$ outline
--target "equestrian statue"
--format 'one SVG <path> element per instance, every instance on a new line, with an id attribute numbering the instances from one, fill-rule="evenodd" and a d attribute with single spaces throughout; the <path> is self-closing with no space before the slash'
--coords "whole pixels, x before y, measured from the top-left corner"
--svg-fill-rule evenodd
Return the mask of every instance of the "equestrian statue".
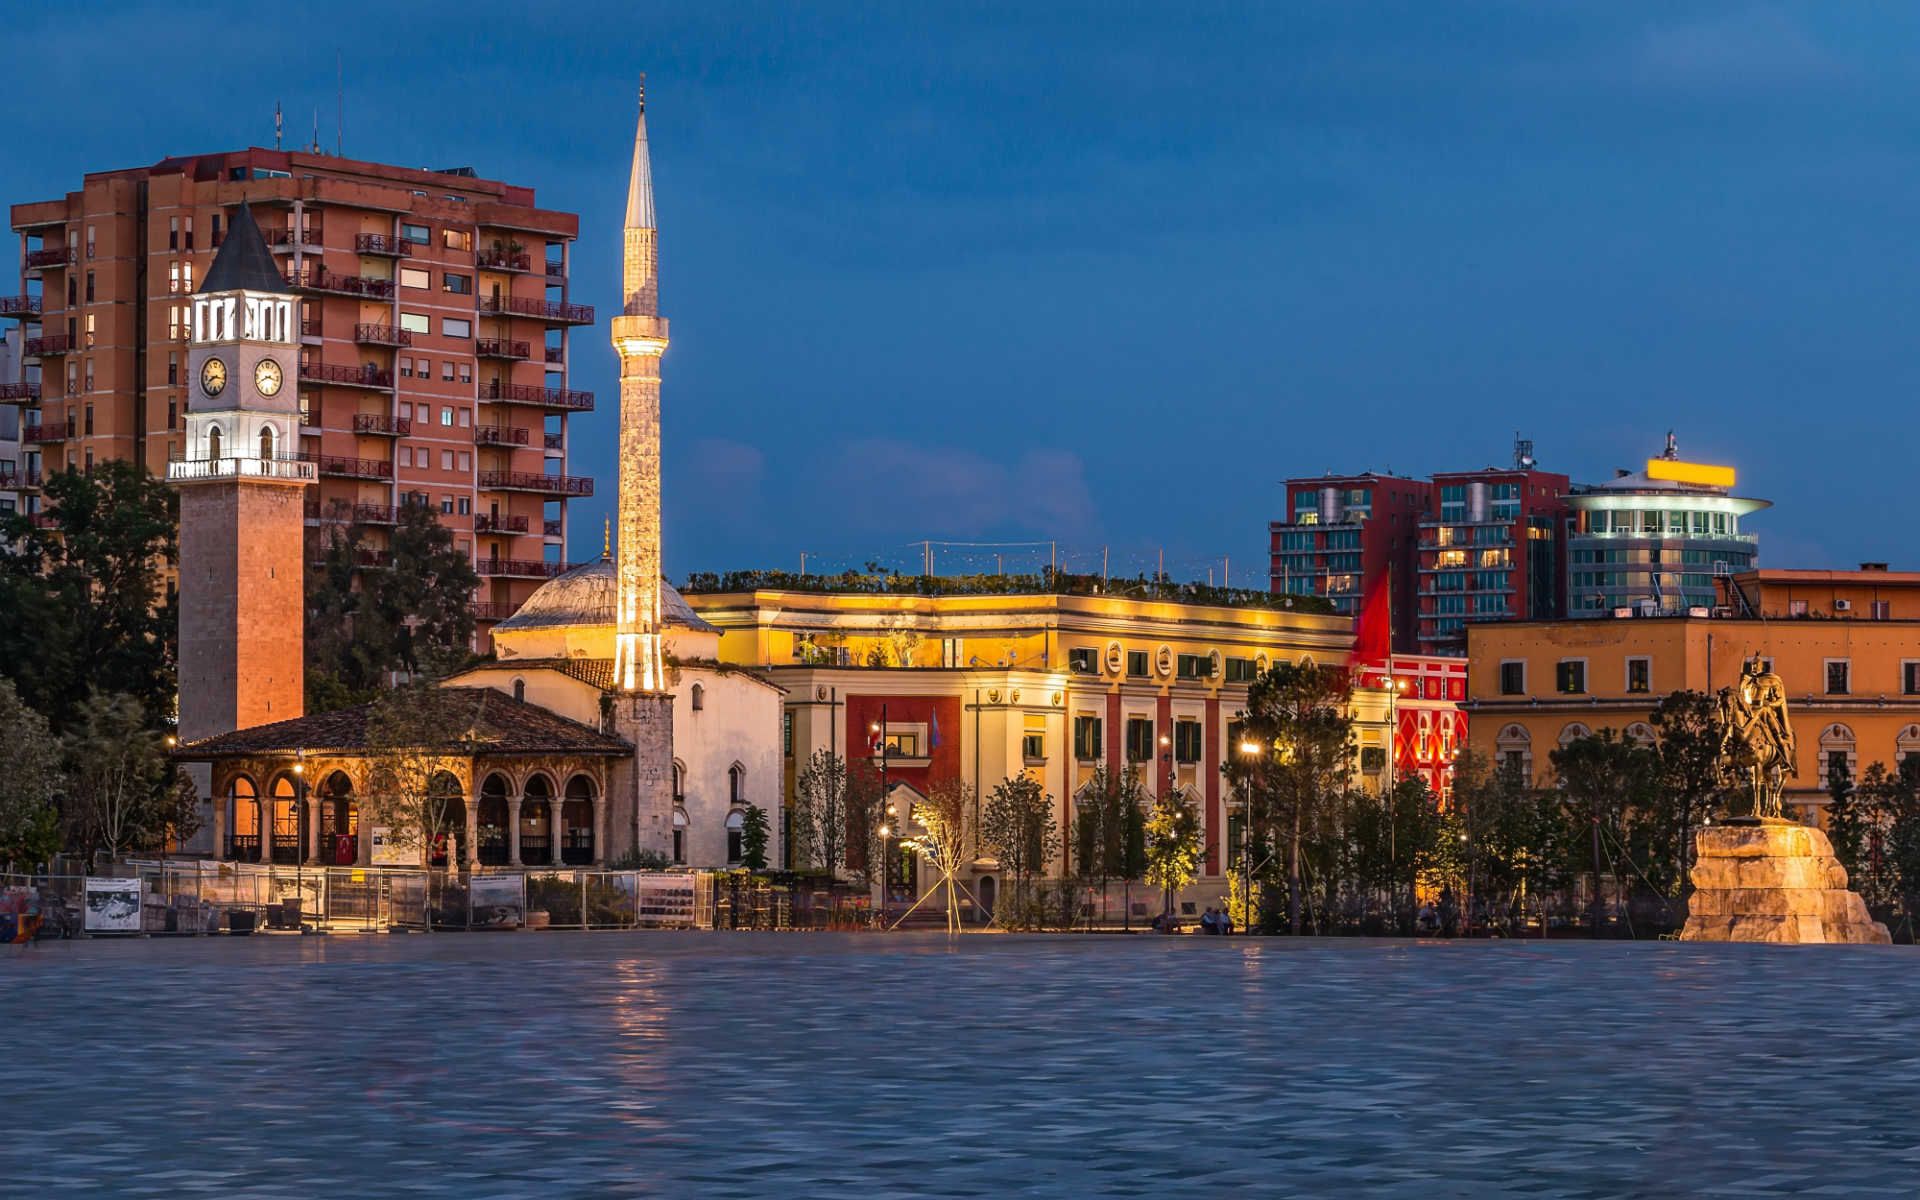
<path id="1" fill-rule="evenodd" d="M 1782 814 L 1781 796 L 1788 776 L 1798 777 L 1794 736 L 1788 716 L 1783 681 L 1755 655 L 1745 661 L 1737 684 L 1720 689 L 1717 700 L 1717 713 L 1720 732 L 1717 761 L 1723 781 L 1730 787 L 1744 785 L 1749 799 L 1749 814 L 1753 818 L 1779 818 Z"/>

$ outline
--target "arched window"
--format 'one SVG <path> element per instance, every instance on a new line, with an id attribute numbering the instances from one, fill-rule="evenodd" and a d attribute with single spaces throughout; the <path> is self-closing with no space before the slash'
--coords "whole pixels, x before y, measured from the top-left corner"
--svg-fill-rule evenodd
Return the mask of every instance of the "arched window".
<path id="1" fill-rule="evenodd" d="M 521 814 L 521 847 L 522 863 L 529 865 L 552 865 L 554 860 L 551 826 L 552 786 L 545 776 L 536 774 L 527 780 L 524 786 Z"/>
<path id="2" fill-rule="evenodd" d="M 271 426 L 263 426 L 260 432 L 260 458 L 264 460 L 271 460 L 274 456 L 274 433 Z"/>
<path id="3" fill-rule="evenodd" d="M 1901 729 L 1897 735 L 1895 760 L 1896 766 L 1910 755 L 1920 751 L 1920 724 L 1909 724 Z"/>
<path id="4" fill-rule="evenodd" d="M 727 839 L 727 861 L 729 865 L 739 865 L 744 855 L 743 839 L 744 823 L 744 813 L 737 809 L 728 814 L 725 824 Z"/>
<path id="5" fill-rule="evenodd" d="M 208 433 L 208 459 L 218 461 L 222 456 L 222 434 L 219 426 L 211 426 Z"/>
<path id="6" fill-rule="evenodd" d="M 526 689 L 525 680 L 521 678 L 515 678 L 512 684 L 512 693 L 514 700 L 524 702 Z"/>
<path id="7" fill-rule="evenodd" d="M 270 841 L 262 860 L 290 865 L 298 861 L 301 848 L 300 821 L 297 800 L 297 790 L 294 778 L 284 774 L 276 778 L 272 787 Z"/>
<path id="8" fill-rule="evenodd" d="M 320 789 L 319 812 L 321 843 L 320 847 L 321 861 L 331 865 L 352 865 L 358 861 L 358 809 L 351 782 L 343 772 L 335 771 L 328 776 Z"/>
<path id="9" fill-rule="evenodd" d="M 744 770 L 738 763 L 729 768 L 728 776 L 729 780 L 729 803 L 737 806 L 743 804 L 744 786 Z"/>
<path id="10" fill-rule="evenodd" d="M 699 683 L 693 683 L 691 690 L 691 707 L 693 711 L 701 711 L 704 707 L 704 686 Z"/>
<path id="11" fill-rule="evenodd" d="M 1818 786 L 1825 789 L 1830 787 L 1835 768 L 1843 769 L 1849 779 L 1858 780 L 1856 741 L 1853 731 L 1845 724 L 1836 722 L 1822 729 L 1819 741 Z"/>
<path id="12" fill-rule="evenodd" d="M 1528 783 L 1532 783 L 1531 744 L 1530 734 L 1524 726 L 1514 723 L 1501 728 L 1496 739 L 1497 761 L 1501 766 L 1519 770 Z"/>
<path id="13" fill-rule="evenodd" d="M 686 865 L 686 842 L 689 825 L 689 821 L 685 810 L 676 806 L 672 816 L 672 862 L 676 865 Z"/>
<path id="14" fill-rule="evenodd" d="M 459 779 L 449 772 L 439 771 L 430 777 L 427 788 L 434 820 L 433 836 L 429 845 L 428 866 L 457 868 L 465 862 L 464 845 L 466 838 L 465 803 Z"/>
<path id="15" fill-rule="evenodd" d="M 254 783 L 249 777 L 242 775 L 233 778 L 229 785 L 228 821 L 228 843 L 226 850 L 228 858 L 243 861 L 258 861 L 262 842 L 260 822 L 261 811 Z"/>
<path id="16" fill-rule="evenodd" d="M 577 866 L 592 865 L 595 855 L 593 805 L 594 787 L 591 779 L 582 774 L 575 774 L 567 782 L 562 810 L 562 825 L 563 833 L 562 860 L 565 864 Z"/>
<path id="17" fill-rule="evenodd" d="M 510 783 L 500 773 L 490 773 L 482 782 L 477 812 L 477 849 L 479 861 L 482 865 L 500 866 L 508 864 L 510 859 L 509 804 Z"/>
<path id="18" fill-rule="evenodd" d="M 1580 722 L 1571 722 L 1562 729 L 1558 740 L 1559 746 L 1563 749 L 1576 740 L 1590 736 L 1591 732 L 1589 728 Z"/>
<path id="19" fill-rule="evenodd" d="M 683 804 L 685 799 L 685 784 L 686 768 L 682 763 L 675 761 L 672 768 L 672 776 L 673 798 L 676 805 Z"/>

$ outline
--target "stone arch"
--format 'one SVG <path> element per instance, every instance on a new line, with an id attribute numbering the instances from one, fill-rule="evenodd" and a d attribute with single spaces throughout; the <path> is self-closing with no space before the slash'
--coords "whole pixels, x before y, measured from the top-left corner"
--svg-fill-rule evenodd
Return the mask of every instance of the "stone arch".
<path id="1" fill-rule="evenodd" d="M 258 861 L 270 835 L 270 828 L 263 828 L 262 821 L 263 808 L 254 779 L 244 771 L 235 775 L 228 781 L 227 798 L 227 858 L 241 861 Z"/>
<path id="2" fill-rule="evenodd" d="M 672 764 L 672 793 L 675 805 L 684 804 L 687 768 L 681 760 L 675 759 Z"/>
<path id="3" fill-rule="evenodd" d="M 551 778 L 543 771 L 537 770 L 528 774 L 521 786 L 522 795 L 520 833 L 522 862 L 528 865 L 553 866 L 557 861 L 559 847 L 554 844 L 553 819 L 557 798 Z"/>
<path id="4" fill-rule="evenodd" d="M 298 778 L 290 772 L 283 771 L 275 776 L 270 786 L 269 805 L 270 822 L 268 843 L 261 861 L 291 865 L 298 862 L 304 846 L 303 831 L 303 814 L 300 810 Z"/>
<path id="5" fill-rule="evenodd" d="M 728 769 L 728 801 L 731 806 L 742 806 L 746 804 L 746 785 L 747 781 L 746 770 L 742 763 L 735 761 Z"/>
<path id="6" fill-rule="evenodd" d="M 584 773 L 574 773 L 567 781 L 561 806 L 562 847 L 560 860 L 567 865 L 581 866 L 590 865 L 596 860 L 598 848 L 596 841 L 596 803 L 597 789 L 593 780 Z"/>
<path id="7" fill-rule="evenodd" d="M 690 822 L 685 809 L 676 805 L 672 814 L 672 861 L 674 865 L 687 865 L 687 840 L 690 826 Z"/>
<path id="8" fill-rule="evenodd" d="M 506 865 L 511 861 L 510 844 L 510 801 L 512 786 L 510 779 L 501 771 L 492 771 L 485 776 L 479 788 L 476 827 L 477 856 L 480 864 L 494 866 Z"/>
<path id="9" fill-rule="evenodd" d="M 1848 778 L 1858 781 L 1859 776 L 1856 736 L 1850 727 L 1840 722 L 1834 722 L 1824 727 L 1819 735 L 1818 786 L 1823 789 L 1831 787 L 1831 767 L 1843 762 Z"/>
<path id="10" fill-rule="evenodd" d="M 744 836 L 745 814 L 743 810 L 737 808 L 730 810 L 725 820 L 727 852 L 727 865 L 736 866 L 740 864 L 744 855 Z"/>
<path id="11" fill-rule="evenodd" d="M 466 816 L 464 790 L 457 775 L 443 770 L 434 773 L 428 780 L 428 795 L 435 826 L 427 850 L 428 866 L 457 870 L 466 860 Z"/>
<path id="12" fill-rule="evenodd" d="M 318 816 L 321 839 L 320 852 L 322 862 L 329 865 L 352 865 L 358 862 L 359 838 L 359 809 L 352 780 L 345 771 L 337 769 L 330 772 L 321 783 L 318 794 Z"/>
<path id="13" fill-rule="evenodd" d="M 263 460 L 270 460 L 274 459 L 275 435 L 274 427 L 270 424 L 266 424 L 261 427 L 259 438 L 259 457 Z"/>

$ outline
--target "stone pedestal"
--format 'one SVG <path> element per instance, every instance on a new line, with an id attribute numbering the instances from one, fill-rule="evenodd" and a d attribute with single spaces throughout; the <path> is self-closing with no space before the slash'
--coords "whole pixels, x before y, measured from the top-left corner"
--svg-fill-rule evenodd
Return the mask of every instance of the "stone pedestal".
<path id="1" fill-rule="evenodd" d="M 1848 889 L 1847 873 L 1834 857 L 1828 838 L 1816 828 L 1773 818 L 1738 820 L 1700 830 L 1696 840 L 1697 860 L 1691 875 L 1695 890 L 1681 940 L 1749 942 L 1891 944 L 1886 926 L 1872 921 L 1861 898 Z"/>

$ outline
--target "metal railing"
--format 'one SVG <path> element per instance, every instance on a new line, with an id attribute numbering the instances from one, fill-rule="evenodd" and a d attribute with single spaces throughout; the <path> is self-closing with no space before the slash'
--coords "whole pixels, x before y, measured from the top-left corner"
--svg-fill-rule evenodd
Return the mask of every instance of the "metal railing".
<path id="1" fill-rule="evenodd" d="M 592 496 L 594 482 L 592 477 L 505 471 L 482 471 L 479 477 L 479 487 L 484 490 L 518 490 L 570 496 Z"/>
<path id="2" fill-rule="evenodd" d="M 412 243 L 390 235 L 371 233 L 361 233 L 356 236 L 355 248 L 358 253 L 399 257 L 410 257 L 412 253 Z"/>
<path id="3" fill-rule="evenodd" d="M 207 460 L 175 460 L 168 463 L 167 475 L 168 481 L 250 477 L 312 482 L 318 477 L 314 464 L 303 459 L 290 457 L 260 458 L 223 458 Z"/>
<path id="4" fill-rule="evenodd" d="M 479 303 L 479 311 L 485 315 L 506 315 L 530 317 L 558 323 L 592 324 L 595 317 L 594 306 L 520 297 L 491 295 L 482 297 Z"/>
<path id="5" fill-rule="evenodd" d="M 590 410 L 594 407 L 594 392 L 504 383 L 494 380 L 480 390 L 478 398 L 483 401 L 502 401 L 581 411 Z"/>

